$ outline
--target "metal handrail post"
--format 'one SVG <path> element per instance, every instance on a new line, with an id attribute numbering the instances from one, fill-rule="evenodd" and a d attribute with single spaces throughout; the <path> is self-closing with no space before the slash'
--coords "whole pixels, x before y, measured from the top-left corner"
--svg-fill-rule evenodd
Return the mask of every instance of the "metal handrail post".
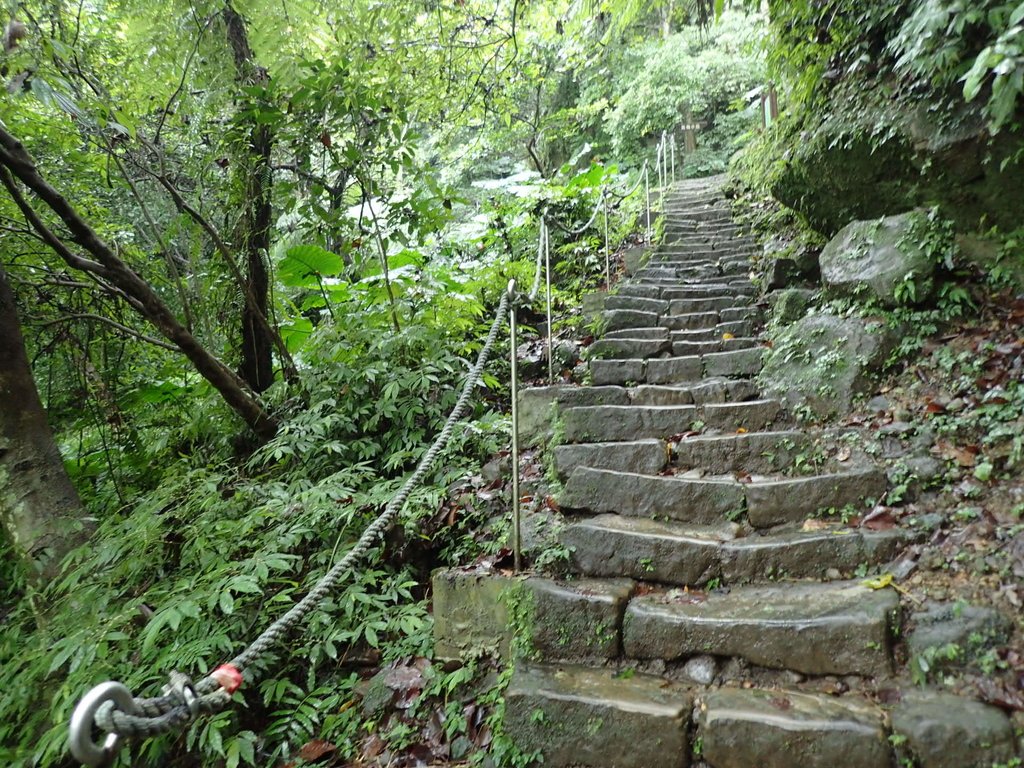
<path id="1" fill-rule="evenodd" d="M 676 141 L 675 136 L 673 133 L 670 138 L 671 148 L 671 181 L 674 185 L 676 178 Z"/>
<path id="2" fill-rule="evenodd" d="M 517 323 L 515 302 L 516 282 L 513 278 L 508 282 L 510 335 L 511 380 L 511 447 L 513 514 L 512 544 L 514 556 L 514 570 L 518 573 L 521 569 L 521 507 L 519 487 L 519 455 L 518 384 L 517 351 Z"/>
<path id="3" fill-rule="evenodd" d="M 611 290 L 610 267 L 610 247 L 609 224 L 609 210 L 607 190 L 602 190 L 604 214 L 604 235 L 606 263 L 606 282 L 607 290 Z"/>
<path id="4" fill-rule="evenodd" d="M 649 175 L 649 166 L 645 163 L 644 170 L 644 177 L 646 204 L 645 210 L 646 216 L 646 241 L 649 245 L 652 239 L 651 218 L 650 208 L 651 202 Z"/>
<path id="5" fill-rule="evenodd" d="M 546 288 L 545 294 L 546 298 L 547 344 L 549 383 L 553 383 L 554 379 L 553 368 L 553 341 L 551 279 L 550 256 L 550 231 L 544 218 L 541 218 L 541 239 L 540 246 L 543 250 Z"/>

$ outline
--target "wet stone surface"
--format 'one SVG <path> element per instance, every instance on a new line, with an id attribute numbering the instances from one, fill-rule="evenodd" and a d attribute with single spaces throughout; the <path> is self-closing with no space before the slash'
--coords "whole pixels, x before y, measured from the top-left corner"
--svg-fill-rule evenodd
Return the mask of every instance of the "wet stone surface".
<path id="1" fill-rule="evenodd" d="M 513 741 L 528 750 L 540 749 L 544 766 L 584 766 L 588 768 L 688 768 L 690 753 L 687 732 L 693 699 L 692 694 L 680 686 L 666 683 L 662 678 L 639 675 L 616 678 L 611 671 L 568 666 L 556 667 L 520 667 L 515 672 L 506 695 L 505 731 Z"/>
<path id="2" fill-rule="evenodd" d="M 711 768 L 890 768 L 890 751 L 881 712 L 863 701 L 785 691 L 723 689 L 705 695 L 699 706 L 698 734 L 701 739 L 703 758 Z"/>

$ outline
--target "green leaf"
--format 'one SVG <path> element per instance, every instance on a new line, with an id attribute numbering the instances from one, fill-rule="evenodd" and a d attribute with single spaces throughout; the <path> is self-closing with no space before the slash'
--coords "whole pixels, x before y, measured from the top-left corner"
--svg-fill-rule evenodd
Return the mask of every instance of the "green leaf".
<path id="1" fill-rule="evenodd" d="M 300 245 L 289 249 L 278 266 L 278 277 L 283 284 L 292 287 L 318 288 L 322 277 L 335 277 L 341 274 L 345 264 L 340 256 L 315 245 Z"/>

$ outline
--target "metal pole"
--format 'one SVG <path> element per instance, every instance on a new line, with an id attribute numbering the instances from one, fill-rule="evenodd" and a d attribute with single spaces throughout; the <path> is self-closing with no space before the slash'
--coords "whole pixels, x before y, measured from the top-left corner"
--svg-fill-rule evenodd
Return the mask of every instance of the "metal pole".
<path id="1" fill-rule="evenodd" d="M 521 569 L 521 513 L 519 481 L 518 388 L 517 352 L 517 325 L 515 301 L 510 301 L 509 317 L 510 325 L 511 391 L 511 439 L 512 453 L 511 458 L 512 472 L 513 520 L 513 536 L 514 570 L 518 573 Z M 507 290 L 510 300 L 515 299 L 516 287 L 515 279 L 509 281 Z"/>
<path id="2" fill-rule="evenodd" d="M 670 138 L 671 148 L 671 181 L 673 185 L 675 183 L 676 167 L 676 141 L 674 133 Z"/>
<path id="3" fill-rule="evenodd" d="M 545 219 L 541 218 L 541 242 L 540 246 L 543 250 L 546 285 L 546 308 L 547 330 L 547 354 L 548 360 L 549 382 L 553 383 L 554 379 L 553 370 L 553 340 L 551 282 L 549 232 Z"/>
<path id="4" fill-rule="evenodd" d="M 652 239 L 651 218 L 650 211 L 651 201 L 649 177 L 649 165 L 645 163 L 644 170 L 644 177 L 646 204 L 646 240 L 647 244 L 650 244 Z"/>
<path id="5" fill-rule="evenodd" d="M 602 190 L 604 212 L 604 235 L 605 245 L 606 267 L 606 281 L 607 291 L 611 289 L 610 270 L 610 249 L 609 226 L 609 211 L 607 191 Z"/>

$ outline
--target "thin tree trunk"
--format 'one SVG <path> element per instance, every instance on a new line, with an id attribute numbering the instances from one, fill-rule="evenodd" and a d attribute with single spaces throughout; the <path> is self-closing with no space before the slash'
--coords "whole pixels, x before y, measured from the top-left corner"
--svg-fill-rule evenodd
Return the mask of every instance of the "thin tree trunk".
<path id="1" fill-rule="evenodd" d="M 31 371 L 26 353 L 13 293 L 0 265 L 0 522 L 25 563 L 27 571 L 36 583 L 44 583 L 56 574 L 60 561 L 68 551 L 84 542 L 92 532 L 94 526 L 87 520 L 79 497 L 67 473 L 47 420 Z"/>
<path id="2" fill-rule="evenodd" d="M 242 222 L 242 245 L 247 268 L 246 287 L 255 300 L 254 305 L 243 304 L 241 333 L 242 341 L 240 373 L 249 386 L 258 393 L 267 389 L 273 382 L 272 338 L 256 313 L 268 319 L 269 278 L 268 257 L 271 243 L 272 195 L 271 159 L 273 136 L 269 128 L 254 122 L 250 133 L 248 151 L 238 159 L 245 206 Z M 236 78 L 241 86 L 262 86 L 269 82 L 268 72 L 256 63 L 249 43 L 245 21 L 227 2 L 223 11 L 228 41 L 231 47 L 236 69 Z"/>

